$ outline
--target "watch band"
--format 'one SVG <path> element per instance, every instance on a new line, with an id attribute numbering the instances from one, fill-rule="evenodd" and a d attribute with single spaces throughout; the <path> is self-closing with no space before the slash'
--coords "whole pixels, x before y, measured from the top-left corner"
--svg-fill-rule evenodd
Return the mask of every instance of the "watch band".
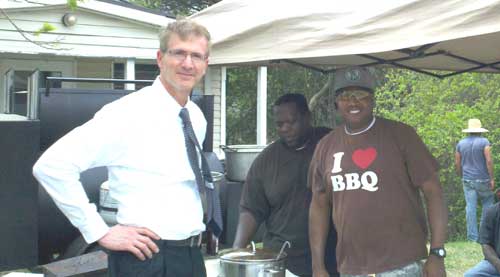
<path id="1" fill-rule="evenodd" d="M 441 258 L 445 258 L 446 256 L 446 249 L 445 251 L 444 247 L 439 247 L 437 248 L 431 248 L 429 252 L 429 255 L 434 255 Z"/>

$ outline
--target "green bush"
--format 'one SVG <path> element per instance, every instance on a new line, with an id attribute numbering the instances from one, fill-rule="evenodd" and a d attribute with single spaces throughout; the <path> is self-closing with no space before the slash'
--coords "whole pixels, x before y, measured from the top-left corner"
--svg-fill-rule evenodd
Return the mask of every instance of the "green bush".
<path id="1" fill-rule="evenodd" d="M 500 115 L 500 76 L 495 74 L 468 73 L 448 78 L 443 80 L 408 71 L 391 69 L 386 71 L 385 78 L 381 83 L 376 92 L 377 102 L 376 113 L 382 116 L 400 120 L 414 127 L 440 164 L 440 180 L 444 189 L 446 199 L 449 210 L 449 240 L 461 240 L 466 238 L 465 205 L 461 181 L 454 170 L 454 159 L 455 147 L 459 140 L 466 135 L 460 131 L 466 128 L 467 120 L 474 117 L 480 119 L 484 127 L 491 131 L 485 135 L 493 146 L 492 154 L 497 168 L 500 161 L 500 154 L 494 147 L 500 139 L 500 123 L 498 119 Z M 500 175 L 497 170 L 495 180 L 499 180 Z"/>

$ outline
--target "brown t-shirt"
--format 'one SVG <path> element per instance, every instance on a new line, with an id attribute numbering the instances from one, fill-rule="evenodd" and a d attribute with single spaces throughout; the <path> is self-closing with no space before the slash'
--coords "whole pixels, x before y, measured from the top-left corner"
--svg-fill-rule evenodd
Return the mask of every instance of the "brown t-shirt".
<path id="1" fill-rule="evenodd" d="M 332 189 L 333 206 L 332 217 L 338 233 L 337 258 L 339 272 L 346 274 L 357 274 L 378 273 L 403 266 L 427 256 L 426 243 L 427 231 L 425 214 L 419 192 L 419 186 L 438 170 L 438 164 L 416 133 L 413 128 L 401 123 L 377 117 L 376 123 L 370 130 L 362 134 L 352 136 L 346 134 L 342 125 L 321 140 L 317 147 L 310 167 L 309 184 L 314 189 L 326 185 L 326 189 Z"/>
<path id="2" fill-rule="evenodd" d="M 286 250 L 288 255 L 287 262 L 287 268 L 295 274 L 311 274 L 311 266 L 308 236 L 308 214 L 311 196 L 311 192 L 307 187 L 307 176 L 310 162 L 316 146 L 319 141 L 331 129 L 323 128 L 315 128 L 306 147 L 300 150 L 289 149 L 281 141 L 277 141 L 266 147 L 253 163 L 247 175 L 242 194 L 240 205 L 241 209 L 252 213 L 258 223 L 264 223 L 266 228 L 263 239 L 264 247 L 279 252 L 285 241 L 291 242 L 291 248 Z M 334 265 L 330 272 L 335 272 L 335 258 L 333 253 L 326 258 L 327 265 Z M 335 248 L 335 232 L 331 232 L 330 246 Z"/>

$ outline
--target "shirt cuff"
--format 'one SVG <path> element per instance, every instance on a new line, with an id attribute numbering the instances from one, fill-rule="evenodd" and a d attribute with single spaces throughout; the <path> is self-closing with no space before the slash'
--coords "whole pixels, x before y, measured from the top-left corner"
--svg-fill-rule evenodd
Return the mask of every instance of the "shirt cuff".
<path id="1" fill-rule="evenodd" d="M 95 242 L 107 234 L 110 228 L 104 221 L 100 215 L 96 212 L 89 216 L 86 221 L 87 225 L 79 227 L 79 229 L 83 237 L 88 244 Z"/>

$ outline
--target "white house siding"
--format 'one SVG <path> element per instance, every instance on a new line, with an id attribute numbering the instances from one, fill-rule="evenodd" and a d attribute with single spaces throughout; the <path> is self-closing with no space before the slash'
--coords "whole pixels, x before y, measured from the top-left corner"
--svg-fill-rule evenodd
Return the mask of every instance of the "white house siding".
<path id="1" fill-rule="evenodd" d="M 2 41 L 0 48 L 0 53 L 14 53 L 37 54 L 43 53 L 64 56 L 103 57 L 133 57 L 139 59 L 150 59 L 155 57 L 155 52 L 158 47 L 158 31 L 159 27 L 108 15 L 104 16 L 94 11 L 79 9 L 73 12 L 77 17 L 77 24 L 71 27 L 67 27 L 62 24 L 61 19 L 69 10 L 61 7 L 55 8 L 51 7 L 26 10 L 7 10 L 8 15 L 19 28 L 25 31 L 25 35 L 35 41 L 45 43 L 57 42 L 49 46 L 55 49 L 47 49 L 29 42 L 15 29 L 5 16 L 0 15 L 0 37 Z M 57 30 L 37 36 L 33 34 L 46 22 L 54 26 Z"/>
<path id="2" fill-rule="evenodd" d="M 149 16 L 156 21 L 169 21 L 173 19 L 161 18 L 152 14 L 145 14 L 142 22 L 137 19 L 137 13 L 144 13 L 128 8 L 129 17 L 121 17 L 111 14 L 113 9 L 122 9 L 124 8 L 90 0 L 88 5 L 108 5 L 111 10 L 98 11 L 94 9 L 86 8 L 87 4 L 81 5 L 73 12 L 77 17 L 77 24 L 71 27 L 64 26 L 61 20 L 63 15 L 71 11 L 63 5 L 58 6 L 32 7 L 21 9 L 11 9 L 0 1 L 0 7 L 4 8 L 8 16 L 19 29 L 23 30 L 23 34 L 33 41 L 51 43 L 40 46 L 28 41 L 13 25 L 6 16 L 0 13 L 0 107 L 3 107 L 4 90 L 3 77 L 6 71 L 12 68 L 16 70 L 29 71 L 37 68 L 43 71 L 60 71 L 64 77 L 81 77 L 112 78 L 113 61 L 132 59 L 154 63 L 158 46 L 158 31 L 160 26 L 148 21 Z M 92 87 L 101 86 L 112 87 L 108 84 L 72 83 L 64 83 L 64 87 Z M 37 36 L 33 34 L 42 27 L 44 23 L 49 23 L 57 29 Z"/>
<path id="3" fill-rule="evenodd" d="M 204 84 L 205 88 L 204 90 L 206 95 L 214 95 L 214 121 L 213 148 L 215 153 L 221 154 L 220 147 L 221 143 L 221 68 L 218 66 L 210 66 L 210 67 L 205 78 L 207 80 Z"/>

